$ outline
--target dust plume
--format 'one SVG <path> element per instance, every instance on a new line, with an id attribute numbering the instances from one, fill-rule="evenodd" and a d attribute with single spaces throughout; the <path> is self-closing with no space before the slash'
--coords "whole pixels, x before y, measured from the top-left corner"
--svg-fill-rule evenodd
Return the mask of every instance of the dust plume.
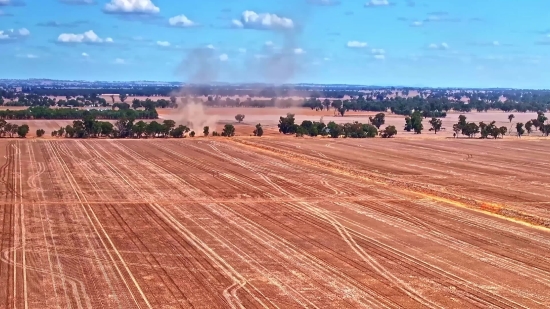
<path id="1" fill-rule="evenodd" d="M 189 51 L 176 70 L 177 75 L 183 76 L 186 79 L 188 84 L 209 84 L 216 81 L 219 73 L 219 63 L 216 58 L 213 48 L 205 47 L 198 47 Z M 205 126 L 209 126 L 214 131 L 219 118 L 214 115 L 208 115 L 205 107 L 201 99 L 188 96 L 189 92 L 186 91 L 186 85 L 170 94 L 177 98 L 177 103 L 178 107 L 168 116 L 179 125 L 185 125 L 198 134 L 200 134 Z"/>

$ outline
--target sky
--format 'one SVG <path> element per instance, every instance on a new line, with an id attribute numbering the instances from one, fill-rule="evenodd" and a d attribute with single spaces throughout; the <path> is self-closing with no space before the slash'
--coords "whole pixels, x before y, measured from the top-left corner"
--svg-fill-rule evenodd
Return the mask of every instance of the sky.
<path id="1" fill-rule="evenodd" d="M 361 0 L 200 0 L 0 0 L 0 78 L 45 78 L 69 80 L 134 81 L 229 82 L 302 83 L 429 87 L 473 87 L 550 88 L 550 3 L 546 0 Z"/>

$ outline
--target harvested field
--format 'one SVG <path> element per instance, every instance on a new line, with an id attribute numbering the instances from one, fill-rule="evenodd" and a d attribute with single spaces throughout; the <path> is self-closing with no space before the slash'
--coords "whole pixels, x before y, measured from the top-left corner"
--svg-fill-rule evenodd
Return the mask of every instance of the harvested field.
<path id="1" fill-rule="evenodd" d="M 0 308 L 13 308 L 365 308 L 546 308 L 550 306 L 550 235 L 547 228 L 550 179 L 548 157 L 550 143 L 540 140 L 519 141 L 457 140 L 351 140 L 256 138 L 226 139 L 131 140 L 0 140 L 1 223 L 0 246 Z"/>

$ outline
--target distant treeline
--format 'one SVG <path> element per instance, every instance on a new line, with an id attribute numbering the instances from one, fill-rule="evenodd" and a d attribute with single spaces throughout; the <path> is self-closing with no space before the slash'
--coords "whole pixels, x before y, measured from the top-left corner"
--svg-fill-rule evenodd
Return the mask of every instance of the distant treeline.
<path id="1" fill-rule="evenodd" d="M 72 94 L 66 93 L 65 99 L 56 100 L 48 97 L 43 94 L 31 93 L 27 94 L 2 91 L 0 105 L 19 106 L 105 106 L 111 106 L 120 109 L 139 108 L 143 107 L 147 109 L 154 108 L 176 107 L 180 103 L 184 104 L 190 101 L 203 100 L 207 106 L 215 107 L 307 107 L 318 110 L 331 109 L 342 116 L 349 111 L 372 111 L 385 112 L 389 110 L 395 114 L 404 115 L 409 115 L 414 111 L 420 111 L 424 117 L 445 117 L 447 112 L 452 110 L 461 112 L 499 110 L 506 112 L 550 111 L 550 91 L 522 91 L 521 90 L 474 92 L 442 90 L 420 90 L 418 96 L 408 97 L 410 90 L 406 89 L 396 92 L 392 90 L 381 90 L 368 93 L 356 93 L 348 99 L 342 100 L 331 91 L 329 95 L 325 93 L 312 93 L 306 98 L 284 98 L 288 94 L 297 95 L 288 91 L 282 91 L 276 96 L 269 96 L 273 90 L 264 89 L 258 93 L 250 94 L 256 96 L 269 97 L 264 99 L 249 96 L 240 98 L 227 97 L 232 93 L 199 95 L 186 93 L 181 93 L 168 99 L 154 99 L 139 100 L 130 96 L 149 96 L 153 97 L 159 93 L 136 93 L 134 89 L 123 89 L 119 95 L 112 94 L 108 101 L 97 93 L 98 89 L 80 89 L 89 93 L 80 93 L 75 89 L 66 89 Z M 468 98 L 469 102 L 463 102 L 464 98 Z M 170 95 L 170 91 L 161 95 Z M 57 90 L 55 89 L 41 89 L 45 90 Z M 131 90 L 135 92 L 125 92 Z"/>
<path id="2" fill-rule="evenodd" d="M 123 109 L 117 110 L 99 110 L 93 109 L 88 111 L 84 110 L 68 108 L 56 108 L 54 109 L 46 107 L 37 106 L 22 110 L 0 110 L 0 119 L 82 119 L 86 115 L 90 115 L 95 119 L 119 119 L 123 118 L 142 119 L 158 119 L 158 114 L 155 108 L 144 110 Z"/>

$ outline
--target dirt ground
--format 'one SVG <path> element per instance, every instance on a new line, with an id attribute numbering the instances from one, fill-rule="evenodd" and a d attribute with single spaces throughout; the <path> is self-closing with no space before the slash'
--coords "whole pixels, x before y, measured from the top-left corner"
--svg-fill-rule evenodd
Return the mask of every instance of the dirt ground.
<path id="1" fill-rule="evenodd" d="M 550 185 L 548 155 L 550 143 L 543 140 L 413 140 L 401 139 L 339 140 L 237 137 L 172 140 L 0 140 L 0 228 L 0 307 L 7 308 L 360 308 L 548 308 L 550 304 L 550 245 L 548 205 Z"/>

